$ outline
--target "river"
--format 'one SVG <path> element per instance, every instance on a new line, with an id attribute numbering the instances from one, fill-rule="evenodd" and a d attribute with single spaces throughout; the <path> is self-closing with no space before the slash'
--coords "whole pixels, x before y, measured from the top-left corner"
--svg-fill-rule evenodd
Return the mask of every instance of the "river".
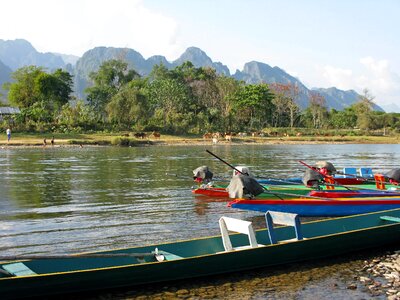
<path id="1" fill-rule="evenodd" d="M 123 147 L 86 147 L 6 148 L 0 149 L 0 248 L 2 255 L 45 254 L 63 254 L 119 248 L 219 234 L 218 220 L 222 214 L 253 221 L 257 228 L 264 226 L 262 214 L 228 208 L 225 201 L 193 196 L 190 189 L 194 184 L 192 180 L 192 170 L 199 166 L 207 165 L 217 177 L 230 177 L 232 170 L 204 150 L 208 149 L 233 165 L 246 165 L 258 177 L 286 177 L 301 176 L 305 169 L 298 160 L 312 164 L 319 160 L 332 161 L 336 167 L 372 167 L 374 171 L 385 172 L 397 166 L 400 154 L 400 145 L 239 145 Z M 341 298 L 368 299 L 369 295 L 361 288 L 348 288 L 354 281 L 354 270 L 362 265 L 365 258 L 361 256 L 322 261 L 218 277 L 145 287 L 89 295 L 95 299 L 159 298 L 178 297 L 184 298 L 267 299 L 283 298 L 310 299 L 317 293 L 328 299 Z M 86 294 L 82 299 L 90 297 Z"/>

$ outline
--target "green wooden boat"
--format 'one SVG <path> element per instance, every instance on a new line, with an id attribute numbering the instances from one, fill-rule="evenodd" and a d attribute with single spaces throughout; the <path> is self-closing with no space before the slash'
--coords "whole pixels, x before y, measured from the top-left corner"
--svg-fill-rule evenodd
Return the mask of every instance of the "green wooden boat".
<path id="1" fill-rule="evenodd" d="M 55 256 L 0 257 L 0 282 L 1 300 L 28 297 L 46 297 L 54 295 L 121 287 L 226 273 L 320 258 L 341 255 L 348 252 L 400 243 L 400 209 L 317 221 L 301 224 L 298 216 L 293 214 L 270 212 L 265 213 L 268 229 L 253 231 L 251 222 L 222 217 L 219 222 L 221 235 L 190 240 L 125 249 L 68 256 Z M 283 224 L 287 226 L 273 228 L 274 224 Z"/>

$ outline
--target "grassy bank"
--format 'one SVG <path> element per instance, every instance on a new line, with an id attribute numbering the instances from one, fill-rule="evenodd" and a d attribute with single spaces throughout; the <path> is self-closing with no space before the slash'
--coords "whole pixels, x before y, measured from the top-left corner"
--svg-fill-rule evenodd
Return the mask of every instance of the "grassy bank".
<path id="1" fill-rule="evenodd" d="M 18 133 L 13 133 L 10 142 L 7 142 L 7 138 L 5 134 L 0 139 L 0 146 L 44 146 L 44 139 L 46 139 L 47 146 L 51 146 L 50 141 L 54 135 L 54 146 L 93 145 L 137 146 L 156 145 L 173 145 L 212 144 L 212 139 L 203 139 L 202 136 L 184 136 L 162 135 L 158 138 L 150 136 L 143 138 L 136 138 L 128 134 L 116 133 L 69 134 L 62 134 Z M 400 142 L 400 136 L 316 136 L 297 136 L 275 137 L 233 137 L 232 142 L 228 142 L 221 138 L 218 141 L 219 144 L 242 144 L 246 143 L 273 144 L 302 144 L 325 143 L 340 143 L 373 144 L 396 144 Z"/>

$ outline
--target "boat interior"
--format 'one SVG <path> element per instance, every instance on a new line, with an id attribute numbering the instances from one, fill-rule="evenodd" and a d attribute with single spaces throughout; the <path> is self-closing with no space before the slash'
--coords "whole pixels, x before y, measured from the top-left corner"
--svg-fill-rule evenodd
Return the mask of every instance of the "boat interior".
<path id="1" fill-rule="evenodd" d="M 44 255 L 40 258 L 30 260 L 26 259 L 8 261 L 0 257 L 0 281 L 26 276 L 34 276 L 46 274 L 61 274 L 65 272 L 88 272 L 105 268 L 134 268 L 145 264 L 176 263 L 184 259 L 197 259 L 214 255 L 233 255 L 238 252 L 278 246 L 293 243 L 306 243 L 310 240 L 327 238 L 336 235 L 342 235 L 350 232 L 367 230 L 376 227 L 399 225 L 400 221 L 400 208 L 387 211 L 344 217 L 314 221 L 302 224 L 298 215 L 294 214 L 268 211 L 265 215 L 267 228 L 255 231 L 251 222 L 227 217 L 220 217 L 219 224 L 221 235 L 176 242 L 118 250 L 72 255 L 67 258 L 61 256 L 50 259 Z"/>

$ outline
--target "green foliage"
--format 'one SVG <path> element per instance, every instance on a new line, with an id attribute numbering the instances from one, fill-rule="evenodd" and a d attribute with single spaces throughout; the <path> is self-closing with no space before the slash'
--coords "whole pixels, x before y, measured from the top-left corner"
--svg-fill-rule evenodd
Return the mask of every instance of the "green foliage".
<path id="1" fill-rule="evenodd" d="M 57 127 L 53 129 L 64 133 L 71 132 L 75 132 L 77 133 L 82 131 L 82 129 L 86 131 L 90 129 L 95 129 L 99 122 L 99 118 L 89 105 L 85 105 L 82 101 L 78 101 L 74 106 L 68 103 L 63 106 L 56 120 L 57 122 Z"/>
<path id="2" fill-rule="evenodd" d="M 191 104 L 188 87 L 176 79 L 158 79 L 151 82 L 147 88 L 147 93 L 149 101 L 150 109 L 152 113 L 152 122 L 160 125 L 165 131 L 172 132 L 180 132 L 182 128 L 187 126 L 186 118 L 187 114 L 190 110 Z"/>
<path id="3" fill-rule="evenodd" d="M 41 100 L 42 96 L 38 94 L 39 90 L 35 82 L 38 77 L 42 74 L 44 74 L 43 68 L 34 66 L 27 66 L 19 69 L 12 73 L 12 78 L 14 82 L 8 85 L 9 92 L 8 97 L 11 104 L 17 106 L 21 108 L 27 108 L 37 102 Z"/>
<path id="4" fill-rule="evenodd" d="M 148 102 L 145 94 L 144 87 L 145 81 L 139 80 L 132 81 L 120 89 L 120 91 L 112 97 L 106 108 L 109 119 L 112 123 L 118 124 L 119 128 L 124 129 L 131 128 L 133 125 L 139 127 L 145 124 L 149 116 Z"/>
<path id="5" fill-rule="evenodd" d="M 386 114 L 372 111 L 373 98 L 366 89 L 359 102 L 342 111 L 328 110 L 323 97 L 314 92 L 309 95 L 309 106 L 301 113 L 297 102 L 299 95 L 299 87 L 291 84 L 246 84 L 233 78 L 219 75 L 212 68 L 196 68 L 190 61 L 169 70 L 163 65 L 155 65 L 149 76 L 142 79 L 135 70 L 129 69 L 127 63 L 119 60 L 111 60 L 103 63 L 96 72 L 89 74 L 94 86 L 87 89 L 87 104 L 81 101 L 72 103 L 70 95 L 72 91 L 72 78 L 70 74 L 60 69 L 50 73 L 39 67 L 31 66 L 20 68 L 12 74 L 14 81 L 5 85 L 9 91 L 10 104 L 20 107 L 21 113 L 12 118 L 13 126 L 27 131 L 82 132 L 101 130 L 110 132 L 118 130 L 150 131 L 155 130 L 167 133 L 178 134 L 216 132 L 258 131 L 264 128 L 265 132 L 294 135 L 312 133 L 319 136 L 321 130 L 335 130 L 360 128 L 349 134 L 360 134 L 365 131 L 379 132 L 383 127 L 384 132 L 396 132 L 400 126 L 400 114 Z M 132 145 L 132 140 L 120 138 L 113 142 L 120 145 Z M 304 131 L 299 129 L 298 126 L 304 126 Z"/>
<path id="6" fill-rule="evenodd" d="M 330 114 L 330 123 L 331 127 L 338 129 L 352 128 L 356 127 L 357 121 L 357 115 L 355 111 L 352 107 L 348 107 L 350 108 L 346 108 L 342 111 L 337 111 L 333 109 Z"/>
<path id="7" fill-rule="evenodd" d="M 272 122 L 273 126 L 287 126 L 294 127 L 296 119 L 298 120 L 300 109 L 296 102 L 299 95 L 299 90 L 298 86 L 292 84 L 288 84 L 272 83 L 270 87 L 274 95 L 272 102 L 274 105 L 274 110 L 272 115 L 273 119 Z"/>
<path id="8" fill-rule="evenodd" d="M 68 103 L 72 89 L 72 77 L 69 73 L 59 69 L 50 74 L 46 73 L 43 68 L 32 66 L 28 66 L 16 70 L 12 75 L 15 82 L 8 84 L 10 103 L 21 108 L 21 115 L 16 117 L 17 122 L 25 122 L 29 120 L 36 122 L 51 122 L 63 104 Z"/>
<path id="9" fill-rule="evenodd" d="M 134 70 L 128 68 L 128 63 L 118 60 L 109 60 L 102 64 L 97 72 L 92 72 L 89 77 L 91 78 L 95 85 L 86 89 L 88 102 L 93 108 L 97 112 L 101 114 L 105 112 L 105 108 L 110 101 L 112 97 L 118 93 L 122 87 L 135 78 L 139 77 L 138 73 Z"/>
<path id="10" fill-rule="evenodd" d="M 239 129 L 243 129 L 256 130 L 260 129 L 260 126 L 264 127 L 272 123 L 272 114 L 275 108 L 274 104 L 272 103 L 273 95 L 266 84 L 245 85 L 237 92 L 233 99 L 234 102 L 233 107 L 235 112 L 236 118 L 240 123 Z"/>

